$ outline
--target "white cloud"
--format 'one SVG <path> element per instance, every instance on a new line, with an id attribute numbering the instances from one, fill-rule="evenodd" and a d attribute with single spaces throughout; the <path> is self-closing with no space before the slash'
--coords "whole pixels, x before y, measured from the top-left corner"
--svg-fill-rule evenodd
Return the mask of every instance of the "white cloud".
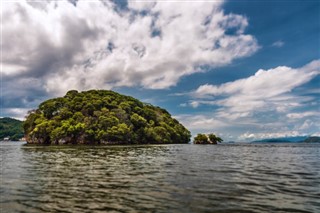
<path id="1" fill-rule="evenodd" d="M 275 42 L 271 45 L 274 47 L 278 47 L 279 48 L 283 46 L 284 46 L 285 43 L 282 41 L 280 40 Z"/>
<path id="2" fill-rule="evenodd" d="M 286 137 L 303 136 L 307 134 L 302 134 L 301 132 L 295 131 L 282 131 L 280 132 L 275 132 L 257 133 L 253 133 L 247 132 L 241 135 L 240 135 L 238 139 L 241 141 L 249 141 L 261 139 L 272 138 L 282 138 Z"/>
<path id="3" fill-rule="evenodd" d="M 30 109 L 28 108 L 4 108 L 3 107 L 2 112 L 5 114 L 9 117 L 14 118 L 20 120 L 24 120 L 25 118 L 25 117 Z"/>
<path id="4" fill-rule="evenodd" d="M 225 122 L 214 118 L 209 115 L 176 115 L 178 116 L 173 116 L 177 119 L 184 125 L 189 129 L 192 131 L 201 130 L 206 131 L 215 130 L 219 130 L 229 125 Z"/>
<path id="5" fill-rule="evenodd" d="M 134 0 L 130 0 L 132 1 L 128 1 L 128 6 L 129 8 L 134 10 L 141 11 L 146 10 L 146 11 L 151 9 L 155 6 L 156 2 L 153 0 L 148 1 Z"/>
<path id="6" fill-rule="evenodd" d="M 216 101 L 216 105 L 227 107 L 230 112 L 251 112 L 254 110 L 267 111 L 271 108 L 275 108 L 279 111 L 285 111 L 291 107 L 295 107 L 300 104 L 298 103 L 295 96 L 290 93 L 293 89 L 306 83 L 312 79 L 320 73 L 320 60 L 316 60 L 298 69 L 282 66 L 273 69 L 265 70 L 259 70 L 253 75 L 247 78 L 241 79 L 218 86 L 207 84 L 199 86 L 195 91 L 191 93 L 193 97 L 203 98 L 204 97 L 214 97 L 224 95 L 226 97 Z M 308 99 L 308 97 L 304 97 L 300 101 Z M 207 103 L 202 101 L 198 101 L 198 103 Z"/>
<path id="7" fill-rule="evenodd" d="M 239 136 L 237 140 L 250 140 L 250 138 L 266 138 L 314 134 L 320 127 L 319 122 L 320 112 L 314 96 L 300 95 L 295 92 L 296 89 L 302 86 L 320 74 L 320 60 L 315 60 L 300 68 L 292 68 L 282 66 L 267 70 L 258 70 L 255 74 L 250 77 L 218 85 L 205 84 L 200 86 L 195 90 L 189 93 L 192 99 L 184 104 L 195 108 L 201 105 L 212 106 L 204 109 L 212 109 L 211 113 L 193 115 L 189 117 L 182 118 L 190 129 L 206 131 L 208 128 L 225 133 L 229 131 Z"/>
<path id="8" fill-rule="evenodd" d="M 314 122 L 308 119 L 304 121 L 304 123 L 298 128 L 301 130 L 309 129 L 310 127 L 314 126 Z"/>
<path id="9" fill-rule="evenodd" d="M 12 76 L 16 75 L 20 73 L 23 73 L 26 69 L 26 67 L 20 65 L 10 64 L 2 64 L 2 70 L 3 68 L 2 74 L 8 76 Z"/>
<path id="10" fill-rule="evenodd" d="M 12 77 L 16 78 L 36 77 L 42 80 L 44 87 L 40 88 L 50 93 L 64 94 L 68 89 L 111 88 L 117 86 L 142 86 L 146 88 L 159 89 L 167 88 L 176 84 L 182 76 L 189 75 L 196 72 L 200 72 L 199 66 L 206 65 L 213 67 L 221 66 L 231 63 L 234 59 L 251 55 L 259 48 L 254 37 L 243 33 L 249 22 L 244 16 L 233 14 L 225 14 L 222 9 L 223 1 L 207 2 L 201 2 L 129 1 L 127 10 L 117 10 L 114 3 L 106 1 L 77 1 L 75 6 L 67 1 L 52 1 L 34 2 L 22 1 L 18 3 L 4 2 L 3 39 L 2 50 L 7 53 L 3 56 L 4 68 L 4 77 L 8 82 Z M 225 32 L 232 28 L 235 33 L 231 35 Z"/>
<path id="11" fill-rule="evenodd" d="M 316 111 L 306 111 L 308 112 L 293 113 L 289 113 L 286 115 L 288 118 L 295 119 L 299 119 L 312 116 L 318 116 L 319 114 L 319 110 L 318 112 Z"/>

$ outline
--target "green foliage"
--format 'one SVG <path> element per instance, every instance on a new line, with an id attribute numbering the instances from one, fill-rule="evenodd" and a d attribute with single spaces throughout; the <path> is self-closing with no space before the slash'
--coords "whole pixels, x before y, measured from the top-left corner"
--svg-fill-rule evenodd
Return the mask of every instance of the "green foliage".
<path id="1" fill-rule="evenodd" d="M 4 117 L 6 118 L 0 118 L 0 140 L 2 140 L 7 137 L 9 137 L 9 139 L 13 141 L 17 141 L 23 137 L 24 137 L 23 128 L 23 122 L 15 119 Z M 31 117 L 30 119 L 32 119 Z"/>
<path id="2" fill-rule="evenodd" d="M 206 144 L 208 143 L 208 139 L 207 135 L 203 134 L 199 134 L 201 133 L 197 134 L 197 135 L 194 139 L 194 144 Z"/>
<path id="3" fill-rule="evenodd" d="M 210 133 L 209 135 L 208 133 L 208 137 L 206 134 L 197 134 L 197 135 L 194 139 L 194 144 L 216 144 L 222 142 L 223 140 L 219 137 L 214 134 Z"/>
<path id="4" fill-rule="evenodd" d="M 115 144 L 168 143 L 188 143 L 191 136 L 189 131 L 175 119 L 174 120 L 166 110 L 143 103 L 138 100 L 131 97 L 122 95 L 112 91 L 98 90 L 92 90 L 84 92 L 79 92 L 72 90 L 63 97 L 48 100 L 40 104 L 39 109 L 30 111 L 24 124 L 24 128 L 27 138 L 28 143 L 47 143 L 54 144 L 63 143 L 106 144 L 110 143 Z"/>
<path id="5" fill-rule="evenodd" d="M 141 116 L 136 113 L 133 113 L 130 118 L 131 123 L 132 123 L 136 130 L 141 128 L 145 128 L 143 127 L 147 126 L 147 120 Z"/>
<path id="6" fill-rule="evenodd" d="M 208 135 L 208 137 L 211 142 L 211 143 L 218 144 L 216 143 L 221 143 L 223 140 L 219 137 L 214 134 L 213 135 L 212 133 Z"/>

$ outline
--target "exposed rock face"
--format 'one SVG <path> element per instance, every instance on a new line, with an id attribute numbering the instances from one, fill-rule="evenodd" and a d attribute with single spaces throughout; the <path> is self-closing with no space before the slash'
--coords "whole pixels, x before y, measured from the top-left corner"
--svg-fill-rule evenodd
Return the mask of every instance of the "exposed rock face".
<path id="1" fill-rule="evenodd" d="M 93 90 L 82 92 L 78 92 L 73 90 L 68 92 L 65 96 L 48 100 L 40 104 L 38 109 L 31 111 L 28 115 L 24 125 L 26 139 L 29 144 L 141 144 L 154 143 L 158 144 L 177 143 L 188 143 L 190 139 L 191 135 L 189 131 L 175 119 L 164 109 L 140 102 L 140 101 L 129 96 L 125 96 L 112 91 L 100 90 Z"/>

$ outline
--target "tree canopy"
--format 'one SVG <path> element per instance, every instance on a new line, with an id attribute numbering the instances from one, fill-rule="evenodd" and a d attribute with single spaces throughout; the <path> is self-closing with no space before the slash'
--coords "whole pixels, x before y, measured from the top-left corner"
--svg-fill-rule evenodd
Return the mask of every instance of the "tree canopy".
<path id="1" fill-rule="evenodd" d="M 113 91 L 101 90 L 93 90 L 81 92 L 74 90 L 68 92 L 65 96 L 48 100 L 40 104 L 38 108 L 29 112 L 23 125 L 26 135 L 26 139 L 28 143 L 46 144 L 122 144 L 173 143 L 188 143 L 190 139 L 191 135 L 189 131 L 175 119 L 164 109 L 144 103 L 132 97 L 122 95 Z"/>
<path id="2" fill-rule="evenodd" d="M 196 144 L 217 144 L 223 141 L 222 139 L 214 134 L 211 133 L 209 134 L 208 135 L 199 133 L 195 138 L 194 136 L 194 140 L 193 143 Z"/>
<path id="3" fill-rule="evenodd" d="M 7 137 L 12 141 L 17 141 L 23 137 L 24 137 L 24 134 L 22 126 L 22 121 L 11 118 L 6 117 L 4 118 L 0 118 L 0 140 L 2 140 Z"/>

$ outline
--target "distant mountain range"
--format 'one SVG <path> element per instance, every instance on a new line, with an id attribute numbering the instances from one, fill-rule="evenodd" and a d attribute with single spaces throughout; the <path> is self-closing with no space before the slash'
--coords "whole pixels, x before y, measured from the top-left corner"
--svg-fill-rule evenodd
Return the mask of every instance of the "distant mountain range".
<path id="1" fill-rule="evenodd" d="M 251 142 L 253 143 L 300 143 L 304 142 L 308 143 L 315 142 L 320 142 L 320 137 L 314 136 L 297 136 L 293 137 L 289 137 L 275 138 L 271 138 L 254 141 Z"/>

